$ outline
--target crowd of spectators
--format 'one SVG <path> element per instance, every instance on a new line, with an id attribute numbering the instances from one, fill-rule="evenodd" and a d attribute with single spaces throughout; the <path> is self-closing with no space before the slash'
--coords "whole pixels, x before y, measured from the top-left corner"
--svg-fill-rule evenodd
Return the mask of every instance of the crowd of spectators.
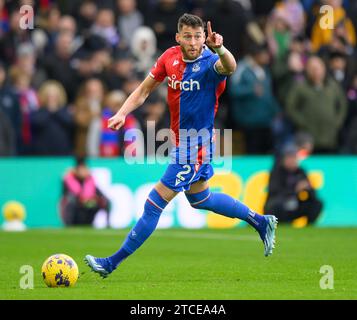
<path id="1" fill-rule="evenodd" d="M 118 133 L 106 129 L 106 120 L 114 114 L 147 74 L 159 55 L 174 44 L 178 18 L 185 12 L 190 12 L 212 22 L 213 29 L 224 36 L 225 46 L 231 50 L 238 62 L 238 70 L 227 80 L 227 89 L 222 97 L 216 121 L 217 128 L 233 128 L 233 152 L 241 154 L 269 154 L 275 152 L 300 132 L 308 134 L 314 139 L 315 153 L 357 154 L 357 58 L 356 41 L 357 19 L 357 1 L 325 0 L 105 0 L 38 1 L 27 0 L 12 1 L 0 0 L 0 156 L 49 155 L 65 155 L 107 157 L 121 156 L 128 145 L 123 139 L 125 132 L 131 128 L 146 129 L 148 120 L 155 120 L 157 130 L 168 127 L 169 119 L 165 98 L 166 92 L 164 85 L 140 108 L 128 117 L 126 124 Z M 32 5 L 35 14 L 34 29 L 20 29 L 21 14 L 19 8 L 23 5 Z M 319 12 L 324 3 L 333 7 L 333 29 L 321 28 L 321 19 L 326 12 Z"/>

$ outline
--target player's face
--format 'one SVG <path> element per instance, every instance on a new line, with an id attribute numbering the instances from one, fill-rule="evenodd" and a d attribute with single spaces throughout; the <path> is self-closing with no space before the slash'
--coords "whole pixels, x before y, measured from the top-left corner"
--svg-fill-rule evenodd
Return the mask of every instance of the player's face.
<path id="1" fill-rule="evenodd" d="M 205 41 L 205 35 L 204 31 L 202 27 L 198 27 L 194 28 L 193 27 L 184 25 L 179 33 L 176 34 L 176 41 L 179 43 L 185 59 L 192 60 L 197 59 L 200 55 L 202 51 L 203 45 Z"/>

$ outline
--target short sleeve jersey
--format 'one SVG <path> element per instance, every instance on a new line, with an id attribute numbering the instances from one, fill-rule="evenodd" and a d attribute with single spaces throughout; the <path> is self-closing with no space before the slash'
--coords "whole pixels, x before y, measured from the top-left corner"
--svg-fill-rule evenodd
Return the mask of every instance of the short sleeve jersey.
<path id="1" fill-rule="evenodd" d="M 226 76 L 219 74 L 215 69 L 215 64 L 219 58 L 218 55 L 213 53 L 208 47 L 204 46 L 202 53 L 196 60 L 184 60 L 180 46 L 176 46 L 168 49 L 160 56 L 155 64 L 151 69 L 150 76 L 157 81 L 162 82 L 167 76 L 168 80 L 168 91 L 167 100 L 170 112 L 170 118 L 171 128 L 175 134 L 176 140 L 176 146 L 179 145 L 180 139 L 179 130 L 184 129 L 188 130 L 193 129 L 197 130 L 206 129 L 213 135 L 214 119 L 218 106 L 218 99 L 225 89 L 226 81 Z"/>

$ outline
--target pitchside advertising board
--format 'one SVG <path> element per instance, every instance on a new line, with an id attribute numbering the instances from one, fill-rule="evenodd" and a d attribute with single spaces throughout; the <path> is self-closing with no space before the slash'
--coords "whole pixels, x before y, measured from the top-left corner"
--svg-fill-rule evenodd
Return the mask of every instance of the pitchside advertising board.
<path id="1" fill-rule="evenodd" d="M 64 174 L 74 163 L 72 158 L 44 158 L 6 159 L 2 158 L 0 162 L 0 209 L 7 201 L 17 201 L 25 205 L 27 216 L 25 222 L 28 227 L 62 227 L 62 223 L 59 214 L 59 202 L 62 190 L 61 180 Z M 167 165 L 159 164 L 128 164 L 122 159 L 92 159 L 88 163 L 99 187 L 113 203 L 110 214 L 110 226 L 114 228 L 130 228 L 141 215 L 146 198 L 149 192 L 165 171 Z M 316 226 L 357 226 L 357 157 L 343 157 L 315 156 L 303 161 L 302 166 L 308 171 L 311 182 L 318 191 L 318 195 L 324 202 L 324 211 Z M 269 172 L 272 165 L 272 157 L 234 157 L 232 161 L 232 168 L 229 172 L 216 166 L 215 175 L 210 181 L 210 189 L 224 192 L 242 201 L 257 212 L 262 212 L 266 197 Z M 231 219 L 208 212 L 192 209 L 182 192 L 167 206 L 159 222 L 159 228 L 181 227 L 188 228 L 229 228 L 245 226 L 245 222 Z M 4 217 L 0 216 L 0 225 Z"/>

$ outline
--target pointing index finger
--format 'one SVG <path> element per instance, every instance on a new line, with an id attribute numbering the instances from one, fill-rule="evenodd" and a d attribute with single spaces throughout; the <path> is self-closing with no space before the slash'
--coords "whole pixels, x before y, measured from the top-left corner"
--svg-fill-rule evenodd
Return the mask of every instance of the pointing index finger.
<path id="1" fill-rule="evenodd" d="M 207 28 L 208 36 L 212 35 L 212 32 L 211 23 L 209 20 L 207 23 Z"/>

